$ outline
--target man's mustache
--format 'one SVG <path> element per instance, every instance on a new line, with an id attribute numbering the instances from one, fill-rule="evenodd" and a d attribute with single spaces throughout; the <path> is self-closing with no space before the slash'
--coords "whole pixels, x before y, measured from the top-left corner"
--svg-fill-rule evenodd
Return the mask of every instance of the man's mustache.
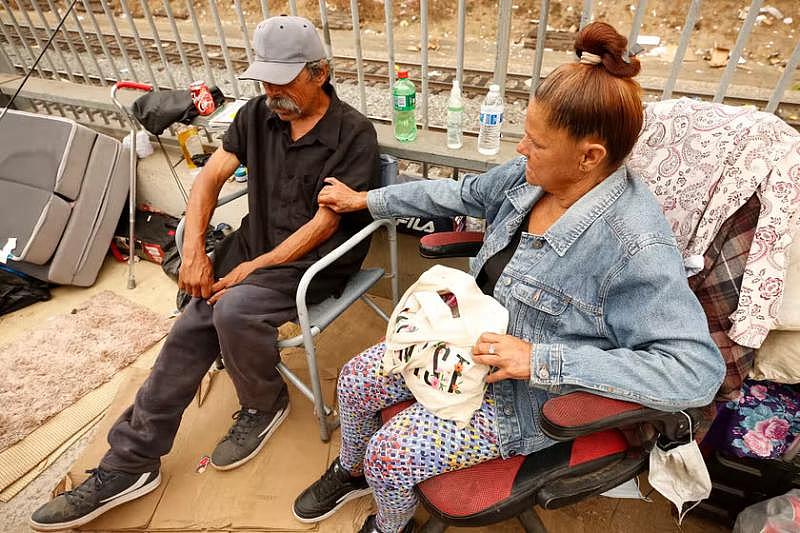
<path id="1" fill-rule="evenodd" d="M 270 110 L 275 111 L 281 111 L 299 114 L 300 110 L 296 103 L 291 99 L 287 97 L 267 97 L 267 105 Z"/>

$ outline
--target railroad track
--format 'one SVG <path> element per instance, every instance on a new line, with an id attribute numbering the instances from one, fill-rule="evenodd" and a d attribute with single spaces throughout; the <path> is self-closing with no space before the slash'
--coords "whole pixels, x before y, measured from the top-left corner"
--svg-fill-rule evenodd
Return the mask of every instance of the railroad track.
<path id="1" fill-rule="evenodd" d="M 140 32 L 141 52 L 133 36 L 123 35 L 120 43 L 113 33 L 97 33 L 88 31 L 84 28 L 87 47 L 100 58 L 104 58 L 103 43 L 119 66 L 123 64 L 120 44 L 132 61 L 141 60 L 143 54 L 148 61 L 160 63 L 161 59 L 154 37 Z M 464 68 L 462 90 L 467 98 L 484 96 L 493 78 L 492 71 Z M 456 75 L 456 68 L 447 66 L 431 65 L 428 70 L 428 84 L 430 92 L 434 94 L 449 90 Z M 372 86 L 388 87 L 390 79 L 387 62 L 383 60 L 363 59 L 365 83 Z M 529 97 L 530 76 L 516 73 L 508 73 L 506 80 L 506 102 L 527 101 Z M 355 57 L 336 55 L 333 60 L 337 82 L 351 82 L 357 78 L 357 66 Z M 194 74 L 199 77 L 205 76 L 203 55 L 199 43 L 192 40 L 182 39 L 183 49 Z M 73 48 L 80 52 L 86 52 L 86 47 L 77 29 L 65 29 L 53 39 L 55 44 L 68 58 L 71 51 L 62 32 L 67 31 Z M 163 54 L 172 68 L 182 68 L 182 62 L 176 41 L 161 35 L 160 39 Z M 5 33 L 10 36 L 14 45 L 23 50 L 23 38 L 29 46 L 35 47 L 37 42 L 29 27 L 21 27 L 22 39 L 12 24 L 4 22 Z M 791 125 L 800 130 L 800 101 L 782 103 L 778 114 Z M 228 52 L 233 68 L 238 71 L 244 70 L 248 63 L 246 50 L 242 45 L 228 44 Z M 226 69 L 226 64 L 222 48 L 217 44 L 208 42 L 204 44 L 209 62 L 212 67 Z M 765 100 L 757 96 L 726 96 L 726 103 L 764 107 Z M 659 98 L 663 89 L 660 84 L 643 82 L 642 86 L 645 100 L 655 100 Z M 674 90 L 674 97 L 688 96 L 709 99 L 714 96 L 711 91 L 699 89 L 694 91 Z M 420 86 L 422 76 L 421 65 L 403 62 L 403 66 L 409 70 L 410 78 Z M 40 41 L 46 41 L 45 30 L 40 26 L 35 26 Z M 40 67 L 49 74 L 48 62 L 42 60 Z M 108 73 L 104 73 L 107 82 L 115 81 Z M 89 75 L 96 82 L 99 77 Z M 6 40 L 0 33 L 0 42 Z M 63 76 L 67 73 L 60 70 L 59 75 Z M 18 70 L 22 71 L 22 65 L 17 65 Z M 61 67 L 56 59 L 55 66 Z"/>

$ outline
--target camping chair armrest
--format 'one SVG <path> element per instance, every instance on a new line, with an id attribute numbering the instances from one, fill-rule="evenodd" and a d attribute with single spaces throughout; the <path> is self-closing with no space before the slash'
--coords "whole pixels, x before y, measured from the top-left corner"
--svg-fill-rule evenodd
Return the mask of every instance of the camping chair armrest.
<path id="1" fill-rule="evenodd" d="M 310 324 L 308 324 L 308 314 L 306 298 L 308 287 L 316 275 L 341 257 L 380 228 L 385 226 L 388 230 L 394 227 L 396 223 L 393 219 L 380 219 L 372 222 L 334 249 L 311 265 L 306 271 L 300 279 L 296 295 L 296 304 L 298 315 L 298 320 L 303 329 L 310 330 Z"/>
<path id="2" fill-rule="evenodd" d="M 234 192 L 219 198 L 215 207 L 219 207 L 227 204 L 234 200 L 239 198 L 247 194 L 248 190 L 247 186 L 246 186 Z"/>
<path id="3" fill-rule="evenodd" d="M 688 416 L 692 416 L 692 422 L 695 426 L 701 417 L 700 409 L 691 409 L 675 412 L 661 411 L 630 402 L 603 397 L 589 392 L 578 391 L 551 398 L 541 407 L 542 423 L 542 430 L 548 436 L 556 440 L 565 441 L 606 429 L 630 427 L 642 423 L 651 423 L 662 436 L 671 441 L 685 440 L 689 430 Z"/>
<path id="4" fill-rule="evenodd" d="M 185 224 L 185 216 L 180 218 L 180 219 L 175 232 L 175 241 L 180 259 L 183 259 L 182 252 L 182 246 L 184 238 Z M 249 189 L 246 186 L 241 189 L 218 199 L 216 207 L 219 207 L 227 204 L 247 194 Z"/>

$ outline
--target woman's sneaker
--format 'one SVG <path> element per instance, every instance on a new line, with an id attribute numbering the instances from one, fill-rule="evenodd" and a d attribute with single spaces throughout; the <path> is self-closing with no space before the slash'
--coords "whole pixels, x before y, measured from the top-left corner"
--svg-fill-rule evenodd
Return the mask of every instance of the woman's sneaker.
<path id="1" fill-rule="evenodd" d="M 294 516 L 300 521 L 306 523 L 312 523 L 322 521 L 333 514 L 348 501 L 371 493 L 372 489 L 368 485 L 364 476 L 353 476 L 342 467 L 337 457 L 322 477 L 303 492 L 295 501 L 293 507 Z"/>
<path id="2" fill-rule="evenodd" d="M 61 494 L 35 511 L 29 521 L 31 527 L 38 531 L 52 531 L 75 528 L 91 521 L 112 508 L 142 496 L 156 489 L 160 485 L 160 471 L 138 474 L 133 474 L 117 471 L 109 471 L 98 468 L 87 471 L 91 476 L 75 489 Z"/>
<path id="3" fill-rule="evenodd" d="M 376 520 L 376 515 L 372 515 L 368 516 L 358 533 L 385 533 L 377 527 Z M 405 526 L 404 526 L 400 533 L 413 533 L 415 528 L 415 524 L 412 518 Z"/>

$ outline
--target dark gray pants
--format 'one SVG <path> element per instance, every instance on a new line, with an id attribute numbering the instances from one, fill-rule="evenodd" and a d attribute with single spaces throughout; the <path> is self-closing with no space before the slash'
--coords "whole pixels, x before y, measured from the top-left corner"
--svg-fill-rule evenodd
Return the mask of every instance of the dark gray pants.
<path id="1" fill-rule="evenodd" d="M 170 332 L 149 376 L 137 393 L 134 404 L 125 411 L 109 431 L 108 440 L 111 447 L 100 463 L 103 469 L 140 473 L 159 469 L 161 457 L 170 451 L 184 411 L 191 401 L 203 377 L 221 351 L 228 372 L 234 384 L 241 406 L 270 411 L 285 385 L 276 367 L 280 357 L 277 347 L 277 327 L 296 316 L 294 297 L 269 289 L 252 285 L 238 285 L 229 289 L 213 307 L 201 298 L 192 298 Z"/>

